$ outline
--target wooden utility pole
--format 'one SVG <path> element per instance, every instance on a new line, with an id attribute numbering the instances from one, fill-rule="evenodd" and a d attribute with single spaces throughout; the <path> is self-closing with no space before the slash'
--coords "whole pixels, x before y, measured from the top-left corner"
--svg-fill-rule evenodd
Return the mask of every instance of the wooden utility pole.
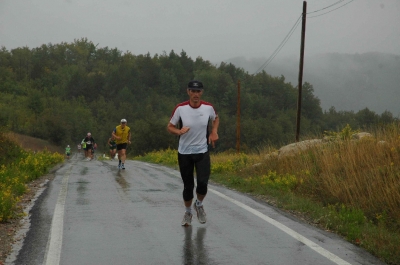
<path id="1" fill-rule="evenodd" d="M 236 146 L 237 152 L 239 155 L 240 151 L 240 80 L 238 80 L 238 91 L 237 98 L 237 123 L 236 140 Z"/>
<path id="2" fill-rule="evenodd" d="M 305 37 L 306 23 L 307 2 L 303 0 L 302 26 L 301 39 L 300 60 L 299 66 L 298 85 L 298 94 L 297 111 L 296 132 L 296 142 L 300 141 L 299 140 L 300 130 L 301 105 L 302 97 L 302 82 L 303 76 L 304 56 Z"/>

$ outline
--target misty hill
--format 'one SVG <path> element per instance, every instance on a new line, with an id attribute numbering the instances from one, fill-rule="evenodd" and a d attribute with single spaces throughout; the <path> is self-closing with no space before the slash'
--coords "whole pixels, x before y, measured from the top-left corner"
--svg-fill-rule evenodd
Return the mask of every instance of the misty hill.
<path id="1" fill-rule="evenodd" d="M 305 57 L 303 82 L 308 82 L 314 86 L 314 93 L 321 101 L 321 107 L 326 110 L 333 106 L 337 111 L 341 110 L 348 111 L 357 111 L 367 108 L 379 114 L 389 110 L 396 117 L 400 117 L 400 105 L 398 101 L 400 97 L 400 55 L 380 53 L 348 54 L 329 53 Z M 274 59 L 264 70 L 269 74 L 273 76 L 279 76 L 283 75 L 287 81 L 297 86 L 298 80 L 299 58 L 290 57 L 283 59 Z M 258 69 L 266 60 L 265 58 L 249 59 L 242 57 L 238 57 L 227 60 L 227 61 L 247 71 L 251 74 L 255 73 Z"/>

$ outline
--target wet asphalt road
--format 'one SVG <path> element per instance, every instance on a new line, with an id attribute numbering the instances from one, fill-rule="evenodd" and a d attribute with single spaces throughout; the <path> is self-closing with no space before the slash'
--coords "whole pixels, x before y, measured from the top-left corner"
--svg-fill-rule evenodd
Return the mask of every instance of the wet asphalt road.
<path id="1" fill-rule="evenodd" d="M 361 249 L 340 239 L 336 235 L 322 231 L 303 223 L 245 195 L 219 186 L 210 185 L 204 205 L 207 216 L 207 224 L 200 224 L 194 216 L 191 227 L 184 227 L 180 225 L 184 212 L 182 197 L 182 183 L 178 171 L 161 166 L 135 161 L 127 161 L 125 170 L 117 170 L 117 161 L 84 161 L 76 154 L 57 171 L 55 178 L 37 199 L 30 213 L 30 227 L 18 253 L 8 260 L 6 264 L 61 264 L 65 265 L 116 264 L 275 264 L 280 265 L 303 264 L 384 264 Z"/>

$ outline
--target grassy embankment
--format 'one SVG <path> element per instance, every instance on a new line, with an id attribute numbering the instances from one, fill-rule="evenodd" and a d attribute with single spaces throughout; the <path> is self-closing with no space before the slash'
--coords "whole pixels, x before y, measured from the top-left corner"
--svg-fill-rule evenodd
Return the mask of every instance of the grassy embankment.
<path id="1" fill-rule="evenodd" d="M 16 217 L 16 211 L 18 203 L 21 197 L 27 190 L 27 183 L 40 177 L 47 173 L 50 168 L 56 164 L 61 162 L 64 160 L 64 156 L 59 153 L 54 153 L 45 149 L 41 151 L 40 146 L 32 150 L 25 150 L 21 147 L 18 135 L 5 134 L 0 132 L 0 215 L 0 223 Z"/>
<path id="2" fill-rule="evenodd" d="M 351 141 L 352 129 L 348 127 L 337 133 L 328 133 L 332 140 L 327 143 L 292 156 L 281 158 L 270 154 L 275 151 L 268 148 L 256 154 L 245 154 L 223 153 L 211 155 L 212 171 L 211 180 L 242 192 L 246 192 L 264 199 L 276 206 L 301 216 L 309 222 L 319 227 L 339 234 L 349 241 L 365 249 L 389 264 L 400 264 L 400 126 L 396 123 L 374 132 L 374 137 L 363 138 L 358 141 Z M 177 167 L 177 160 L 176 149 L 150 153 L 134 159 Z"/>

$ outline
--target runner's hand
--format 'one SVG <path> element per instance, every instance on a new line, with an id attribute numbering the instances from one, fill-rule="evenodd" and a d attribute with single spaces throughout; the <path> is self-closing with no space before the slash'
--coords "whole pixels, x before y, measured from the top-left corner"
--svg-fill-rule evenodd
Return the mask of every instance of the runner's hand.
<path id="1" fill-rule="evenodd" d="M 209 137 L 208 142 L 210 144 L 212 144 L 212 147 L 215 148 L 215 140 L 216 142 L 219 138 L 217 133 L 213 132 L 212 131 Z"/>
<path id="2" fill-rule="evenodd" d="M 183 127 L 182 127 L 179 132 L 180 132 L 179 136 L 180 135 L 187 133 L 190 129 L 190 127 L 185 127 L 187 126 Z"/>

